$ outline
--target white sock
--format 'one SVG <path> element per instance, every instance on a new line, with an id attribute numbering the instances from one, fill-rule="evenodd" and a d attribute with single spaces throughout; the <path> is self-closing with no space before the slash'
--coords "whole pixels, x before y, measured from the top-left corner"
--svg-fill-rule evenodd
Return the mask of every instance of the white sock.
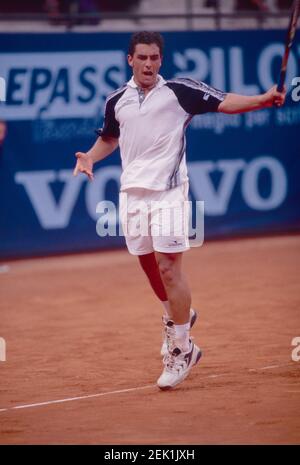
<path id="1" fill-rule="evenodd" d="M 175 331 L 175 335 L 176 343 L 183 352 L 187 352 L 189 349 L 190 345 L 189 334 L 190 326 L 190 322 L 187 323 L 182 325 L 174 325 Z"/>
<path id="2" fill-rule="evenodd" d="M 164 308 L 164 316 L 168 318 L 171 318 L 170 305 L 168 300 L 166 301 L 161 301 L 162 304 Z M 194 311 L 192 307 L 190 309 L 190 315 L 192 311 Z"/>
<path id="3" fill-rule="evenodd" d="M 162 304 L 164 308 L 164 316 L 167 316 L 165 317 L 170 318 L 170 305 L 168 300 L 166 301 L 161 301 Z"/>

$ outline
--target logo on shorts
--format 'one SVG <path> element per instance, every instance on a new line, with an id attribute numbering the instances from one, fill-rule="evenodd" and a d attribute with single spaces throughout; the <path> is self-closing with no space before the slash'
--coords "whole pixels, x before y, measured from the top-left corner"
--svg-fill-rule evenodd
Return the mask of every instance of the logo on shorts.
<path id="1" fill-rule="evenodd" d="M 170 245 L 170 247 L 179 245 L 180 246 L 184 244 L 181 242 L 176 241 L 178 240 L 174 240 L 172 241 L 168 244 L 169 247 Z"/>

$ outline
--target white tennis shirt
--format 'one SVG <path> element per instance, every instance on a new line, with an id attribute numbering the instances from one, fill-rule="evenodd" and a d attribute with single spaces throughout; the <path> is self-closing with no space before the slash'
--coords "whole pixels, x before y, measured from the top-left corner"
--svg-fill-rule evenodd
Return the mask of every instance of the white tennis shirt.
<path id="1" fill-rule="evenodd" d="M 144 97 L 133 78 L 122 87 L 118 89 L 107 97 L 105 107 L 103 128 L 97 131 L 99 136 L 107 136 L 118 138 L 122 163 L 121 191 L 136 187 L 160 191 L 174 188 L 188 180 L 186 161 L 186 150 L 185 130 L 194 115 L 209 112 L 216 112 L 220 103 L 225 98 L 226 94 L 201 82 L 180 78 L 166 81 L 159 74 L 156 86 Z"/>

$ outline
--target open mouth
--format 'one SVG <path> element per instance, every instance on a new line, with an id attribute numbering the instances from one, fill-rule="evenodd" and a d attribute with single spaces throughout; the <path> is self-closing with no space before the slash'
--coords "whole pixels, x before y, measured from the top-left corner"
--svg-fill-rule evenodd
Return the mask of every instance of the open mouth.
<path id="1" fill-rule="evenodd" d="M 153 72 L 149 71 L 146 71 L 142 73 L 146 76 L 151 76 L 149 77 L 153 76 Z"/>

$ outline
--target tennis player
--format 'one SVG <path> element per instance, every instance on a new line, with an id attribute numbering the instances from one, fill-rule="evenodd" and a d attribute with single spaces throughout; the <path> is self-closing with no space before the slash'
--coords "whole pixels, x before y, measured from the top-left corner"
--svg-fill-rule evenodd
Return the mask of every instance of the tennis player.
<path id="1" fill-rule="evenodd" d="M 163 37 L 157 32 L 139 32 L 132 35 L 129 46 L 128 63 L 133 72 L 132 78 L 120 88 L 108 96 L 106 102 L 103 128 L 99 130 L 96 142 L 88 152 L 76 152 L 77 161 L 74 171 L 75 176 L 80 172 L 85 173 L 92 181 L 94 164 L 104 159 L 119 146 L 122 160 L 122 172 L 120 186 L 120 216 L 129 252 L 137 257 L 156 295 L 161 302 L 164 310 L 163 318 L 165 339 L 161 350 L 164 368 L 157 382 L 159 388 L 163 390 L 172 388 L 184 380 L 202 355 L 200 349 L 190 338 L 190 330 L 198 315 L 191 307 L 191 293 L 182 269 L 183 253 L 189 249 L 188 228 L 188 211 L 185 207 L 188 196 L 188 179 L 185 148 L 185 131 L 193 116 L 209 112 L 220 112 L 230 114 L 247 112 L 285 104 L 285 91 L 278 93 L 275 86 L 265 93 L 254 96 L 245 96 L 218 90 L 204 83 L 182 78 L 166 80 L 159 74 L 163 56 Z M 177 207 L 175 216 L 163 215 L 158 207 L 161 203 Z M 144 222 L 146 226 L 142 232 L 136 227 Z M 168 230 L 167 234 L 162 233 L 163 229 Z M 182 210 L 178 215 L 178 205 Z M 143 208 L 137 208 L 142 202 Z"/>

